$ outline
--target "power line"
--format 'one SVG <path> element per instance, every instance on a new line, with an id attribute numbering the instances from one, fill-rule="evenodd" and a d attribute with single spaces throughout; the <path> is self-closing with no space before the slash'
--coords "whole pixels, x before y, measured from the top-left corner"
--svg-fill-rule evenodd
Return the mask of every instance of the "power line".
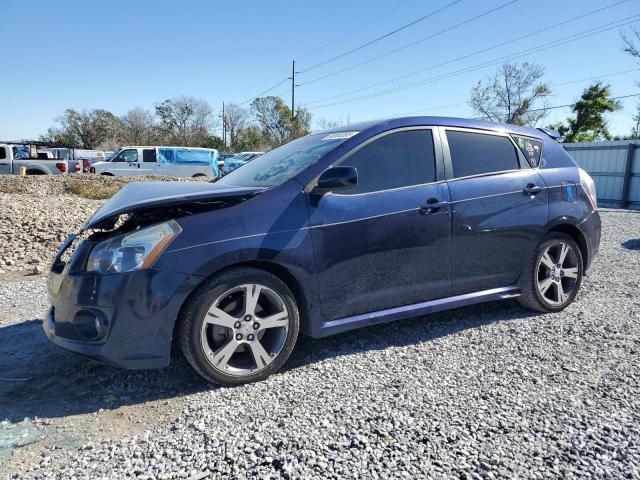
<path id="1" fill-rule="evenodd" d="M 640 71 L 640 69 L 634 69 L 617 72 L 583 78 L 578 80 L 574 80 L 561 83 L 553 84 L 550 86 L 562 86 L 582 82 L 611 76 L 615 76 Z"/>
<path id="2" fill-rule="evenodd" d="M 562 108 L 573 107 L 577 104 L 577 102 L 573 102 L 575 103 L 570 104 L 554 106 L 528 110 L 529 112 L 533 112 L 545 110 L 549 110 Z M 626 95 L 614 97 L 613 97 L 608 98 L 611 100 L 615 100 L 640 96 L 640 94 L 628 94 L 630 95 Z"/>
<path id="3" fill-rule="evenodd" d="M 614 7 L 624 3 L 627 3 L 631 0 L 624 0 L 612 4 L 546 27 L 535 31 L 489 47 L 434 65 L 424 68 L 386 80 L 377 82 L 369 85 L 335 95 L 314 100 L 307 102 L 308 105 L 319 103 L 338 98 L 379 86 L 390 83 L 450 64 L 465 59 L 514 43 L 521 40 L 544 32 L 573 22 L 586 17 Z M 305 85 L 305 82 L 300 85 Z"/>
<path id="4" fill-rule="evenodd" d="M 406 24 L 376 38 L 340 54 L 313 65 L 312 66 L 300 71 L 301 74 L 308 72 L 328 63 L 332 62 L 338 59 L 360 50 L 379 41 L 397 33 L 418 23 L 462 1 L 463 0 L 454 0 L 444 6 Z M 512 0 L 511 3 L 513 3 L 520 0 Z"/>
<path id="5" fill-rule="evenodd" d="M 284 83 L 290 80 L 290 76 L 280 81 L 271 87 L 256 95 L 238 104 L 242 105 L 252 101 L 257 98 L 260 97 L 265 94 L 278 87 Z"/>
<path id="6" fill-rule="evenodd" d="M 640 69 L 631 69 L 633 70 L 628 70 L 603 74 L 575 80 L 568 81 L 560 83 L 555 83 L 549 85 L 552 87 L 564 86 L 575 83 L 597 79 L 602 78 L 619 75 L 627 73 L 636 72 L 640 71 Z M 469 105 L 467 101 L 457 103 L 445 105 L 435 106 L 426 107 L 399 114 L 396 116 L 407 116 L 415 113 L 433 110 L 438 110 L 446 108 L 456 107 L 465 105 Z"/>
<path id="7" fill-rule="evenodd" d="M 341 74 L 393 54 L 410 47 L 423 42 L 467 24 L 495 12 L 512 4 L 520 0 L 511 0 L 511 1 L 489 10 L 454 25 L 402 46 L 386 52 L 359 63 L 350 66 L 324 75 L 300 84 L 302 85 L 308 85 L 336 75 Z"/>
<path id="8" fill-rule="evenodd" d="M 375 22 L 380 18 L 396 10 L 410 2 L 415 0 L 406 0 L 399 3 L 393 7 L 384 11 L 372 19 L 338 36 L 318 47 L 302 55 L 297 57 L 299 60 L 303 60 L 332 44 L 366 27 Z"/>
<path id="9" fill-rule="evenodd" d="M 393 7 L 383 12 L 374 18 L 347 32 L 314 49 L 299 57 L 299 59 L 307 58 L 317 52 L 323 49 L 327 46 L 365 27 L 379 19 L 381 17 L 389 13 L 414 0 L 406 0 L 401 2 Z M 247 103 L 258 97 L 263 94 L 259 94 L 239 104 L 241 105 Z M 264 91 L 263 93 L 267 93 L 275 87 L 273 87 Z M 278 71 L 278 73 L 287 71 L 289 69 L 283 69 Z M 281 95 L 275 95 L 278 96 L 283 96 Z"/>
<path id="10" fill-rule="evenodd" d="M 340 101 L 313 107 L 315 109 L 324 108 L 343 104 L 375 97 L 415 87 L 482 69 L 486 67 L 496 65 L 506 60 L 513 60 L 531 54 L 543 51 L 614 29 L 619 28 L 637 22 L 640 15 L 630 17 L 589 29 L 582 32 L 518 52 L 458 70 L 437 76 L 413 82 L 389 89 L 373 92 L 369 94 Z"/>

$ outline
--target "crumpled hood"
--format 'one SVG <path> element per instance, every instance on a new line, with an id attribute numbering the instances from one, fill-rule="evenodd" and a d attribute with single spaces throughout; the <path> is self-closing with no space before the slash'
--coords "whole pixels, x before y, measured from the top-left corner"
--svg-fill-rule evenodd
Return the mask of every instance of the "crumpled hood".
<path id="1" fill-rule="evenodd" d="M 217 185 L 212 183 L 194 182 L 136 182 L 128 184 L 116 194 L 91 217 L 84 226 L 83 230 L 93 228 L 121 214 L 152 210 L 161 206 L 177 205 L 199 201 L 206 201 L 234 197 L 249 197 L 262 192 L 266 188 L 252 187 L 240 187 Z"/>

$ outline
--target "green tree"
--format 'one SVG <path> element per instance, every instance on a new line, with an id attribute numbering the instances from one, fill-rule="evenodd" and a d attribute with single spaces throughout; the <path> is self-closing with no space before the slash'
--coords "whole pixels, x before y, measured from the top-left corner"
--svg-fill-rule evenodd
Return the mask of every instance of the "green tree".
<path id="1" fill-rule="evenodd" d="M 116 138 L 120 129 L 120 121 L 115 115 L 108 111 L 103 109 L 97 109 L 79 112 L 73 109 L 67 109 L 64 114 L 56 119 L 56 125 L 48 129 L 47 133 L 41 137 L 43 140 L 60 144 L 91 149 L 97 148 L 102 144 L 114 138 Z"/>
<path id="2" fill-rule="evenodd" d="M 597 82 L 584 90 L 579 100 L 573 105 L 572 110 L 575 115 L 567 119 L 567 124 L 558 124 L 550 126 L 557 129 L 561 135 L 562 141 L 570 143 L 573 142 L 585 142 L 601 140 L 610 140 L 611 136 L 608 130 L 606 121 L 604 117 L 605 113 L 617 111 L 622 108 L 620 102 L 611 98 L 610 90 L 610 86 L 602 84 L 602 82 Z"/>
<path id="3" fill-rule="evenodd" d="M 292 118 L 291 109 L 285 104 L 281 98 L 273 96 L 256 98 L 251 105 L 251 109 L 254 114 L 264 142 L 271 148 L 285 144 L 294 139 L 308 134 L 310 129 L 312 114 L 305 109 L 300 107 L 297 108 L 295 118 Z"/>
<path id="4" fill-rule="evenodd" d="M 533 126 L 546 115 L 546 99 L 551 93 L 550 86 L 540 81 L 544 74 L 544 67 L 526 62 L 520 65 L 509 63 L 505 63 L 485 84 L 481 81 L 472 89 L 470 105 L 479 117 L 486 120 L 512 124 Z"/>
<path id="5" fill-rule="evenodd" d="M 253 151 L 266 150 L 270 147 L 266 143 L 262 135 L 260 128 L 256 125 L 249 125 L 241 130 L 239 134 L 236 137 L 233 145 L 234 151 Z"/>

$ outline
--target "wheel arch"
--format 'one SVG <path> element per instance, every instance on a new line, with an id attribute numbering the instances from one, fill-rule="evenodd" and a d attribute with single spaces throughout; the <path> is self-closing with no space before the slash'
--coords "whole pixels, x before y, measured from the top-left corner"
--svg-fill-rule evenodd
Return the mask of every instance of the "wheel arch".
<path id="1" fill-rule="evenodd" d="M 584 268 L 589 264 L 589 253 L 586 239 L 579 227 L 571 223 L 559 223 L 550 227 L 545 233 L 545 235 L 550 233 L 557 232 L 565 234 L 572 238 L 577 244 L 580 249 L 581 255 L 582 255 Z"/>
<path id="2" fill-rule="evenodd" d="M 213 272 L 206 277 L 194 288 L 184 300 L 180 309 L 173 327 L 172 336 L 172 350 L 176 347 L 176 334 L 182 313 L 191 299 L 198 291 L 200 287 L 213 277 L 237 268 L 252 268 L 265 271 L 275 276 L 287 286 L 293 295 L 299 308 L 300 331 L 306 333 L 310 331 L 310 316 L 308 294 L 304 289 L 301 282 L 289 269 L 282 265 L 272 262 L 260 260 L 248 260 L 230 264 Z"/>
<path id="3" fill-rule="evenodd" d="M 25 174 L 28 175 L 47 175 L 50 173 L 49 172 L 38 167 L 31 166 L 27 166 L 26 169 Z"/>

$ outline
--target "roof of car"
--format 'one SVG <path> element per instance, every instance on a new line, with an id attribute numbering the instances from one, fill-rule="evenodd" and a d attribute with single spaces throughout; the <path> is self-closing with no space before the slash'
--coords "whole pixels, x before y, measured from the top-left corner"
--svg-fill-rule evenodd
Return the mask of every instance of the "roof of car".
<path id="1" fill-rule="evenodd" d="M 537 129 L 508 124 L 480 120 L 449 117 L 421 116 L 413 116 L 409 117 L 402 117 L 374 120 L 344 125 L 321 132 L 322 133 L 345 132 L 359 132 L 373 128 L 399 128 L 409 126 L 420 126 L 418 125 L 462 127 L 498 131 L 503 131 L 532 136 L 539 136 L 543 133 Z"/>

